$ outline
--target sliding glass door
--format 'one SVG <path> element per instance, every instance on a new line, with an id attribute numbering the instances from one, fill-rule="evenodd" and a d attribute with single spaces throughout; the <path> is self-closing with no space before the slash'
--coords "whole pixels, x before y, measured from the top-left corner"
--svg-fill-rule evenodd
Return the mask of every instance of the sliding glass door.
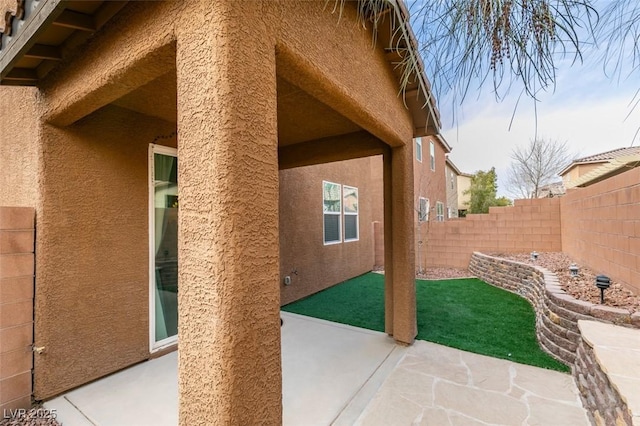
<path id="1" fill-rule="evenodd" d="M 177 153 L 175 149 L 157 145 L 150 145 L 149 154 L 149 191 L 150 277 L 150 342 L 152 351 L 177 342 L 178 313 L 177 308 L 178 280 L 177 244 L 178 204 Z"/>

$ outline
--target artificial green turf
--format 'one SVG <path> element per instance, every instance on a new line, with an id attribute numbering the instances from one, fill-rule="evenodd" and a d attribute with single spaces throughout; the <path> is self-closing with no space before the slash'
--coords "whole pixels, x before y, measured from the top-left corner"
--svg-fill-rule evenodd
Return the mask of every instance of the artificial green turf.
<path id="1" fill-rule="evenodd" d="M 537 342 L 535 331 L 535 314 L 529 303 L 521 297 L 473 278 L 435 281 L 416 280 L 418 339 L 429 341 L 472 352 L 540 367 L 567 372 L 569 368 L 542 351 Z M 378 331 L 384 331 L 384 278 L 381 274 L 367 273 L 285 306 L 281 310 Z"/>

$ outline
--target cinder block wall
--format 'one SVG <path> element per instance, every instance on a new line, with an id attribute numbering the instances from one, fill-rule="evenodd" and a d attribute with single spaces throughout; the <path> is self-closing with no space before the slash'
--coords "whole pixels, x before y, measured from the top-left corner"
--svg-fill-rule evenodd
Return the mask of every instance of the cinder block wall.
<path id="1" fill-rule="evenodd" d="M 472 214 L 463 219 L 453 219 L 442 222 L 429 221 L 426 249 L 422 251 L 423 263 L 428 267 L 448 267 L 467 268 L 473 251 L 488 253 L 494 252 L 511 253 L 525 253 L 535 250 L 541 252 L 562 251 L 562 245 L 560 221 L 560 198 L 546 198 L 530 200 L 516 200 L 514 206 L 504 207 L 492 207 L 488 214 Z"/>
<path id="2" fill-rule="evenodd" d="M 587 187 L 570 190 L 567 195 L 561 198 L 562 235 L 563 251 L 580 263 L 588 266 L 597 273 L 603 273 L 618 281 L 636 293 L 640 295 L 640 168 L 636 168 Z"/>
<path id="3" fill-rule="evenodd" d="M 0 411 L 21 408 L 29 408 L 31 404 L 33 355 L 32 349 L 33 325 L 34 253 L 34 209 L 25 207 L 0 207 Z"/>

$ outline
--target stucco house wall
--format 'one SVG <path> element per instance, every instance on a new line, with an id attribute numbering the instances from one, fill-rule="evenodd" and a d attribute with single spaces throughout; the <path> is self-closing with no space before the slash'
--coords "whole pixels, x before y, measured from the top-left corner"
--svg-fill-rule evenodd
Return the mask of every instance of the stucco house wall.
<path id="1" fill-rule="evenodd" d="M 0 99 L 0 206 L 27 207 L 36 207 L 38 195 L 37 189 L 38 167 L 38 131 L 36 110 L 37 106 L 37 89 L 29 87 L 3 87 Z"/>
<path id="2" fill-rule="evenodd" d="M 447 162 L 446 164 L 445 181 L 447 198 L 446 207 L 448 209 L 451 218 L 458 218 L 458 174 Z"/>
<path id="3" fill-rule="evenodd" d="M 36 205 L 35 345 L 45 349 L 34 357 L 34 398 L 45 399 L 149 357 L 148 144 L 177 146 L 180 205 L 179 225 L 180 417 L 182 425 L 211 420 L 251 424 L 258 420 L 276 424 L 281 420 L 279 303 L 325 285 L 316 281 L 297 295 L 282 289 L 280 272 L 299 267 L 299 278 L 317 277 L 319 269 L 308 269 L 302 264 L 287 265 L 292 236 L 281 235 L 279 195 L 286 191 L 297 169 L 280 172 L 283 151 L 297 142 L 320 148 L 316 163 L 336 158 L 327 145 L 338 149 L 366 136 L 367 148 L 354 155 L 384 154 L 384 158 L 359 160 L 362 180 L 351 181 L 327 164 L 326 179 L 359 187 L 360 199 L 376 204 L 360 215 L 360 242 L 331 247 L 325 266 L 357 247 L 344 274 L 359 274 L 373 266 L 372 241 L 368 228 L 374 217 L 395 222 L 385 230 L 387 257 L 399 266 L 386 274 L 387 333 L 408 344 L 416 334 L 413 271 L 413 234 L 411 141 L 417 128 L 426 133 L 429 123 L 417 123 L 399 95 L 398 80 L 382 46 L 372 46 L 372 30 L 358 25 L 355 3 L 346 3 L 342 15 L 332 14 L 322 2 L 190 2 L 129 2 L 78 51 L 65 52 L 62 62 L 27 94 L 4 97 L 11 89 L 2 87 L 1 108 L 25 104 L 24 121 L 7 114 L 11 131 L 24 126 L 33 129 L 12 141 L 3 138 L 0 145 L 3 155 L 25 139 L 24 148 L 0 172 L 1 183 L 14 179 L 18 197 L 4 197 L 1 203 Z M 285 84 L 298 103 L 283 112 Z M 334 121 L 309 113 L 313 108 L 325 111 Z M 242 401 L 252 401 L 253 410 L 244 410 Z M 378 170 L 374 179 L 364 171 Z M 220 387 L 205 386 L 214 379 Z M 378 193 L 365 181 L 369 176 Z M 306 287 L 293 284 L 293 292 Z"/>
<path id="4" fill-rule="evenodd" d="M 381 203 L 382 183 L 374 181 L 372 174 L 382 161 L 381 157 L 366 158 L 297 168 L 280 171 L 280 260 L 281 288 L 281 304 L 285 304 L 314 293 L 350 278 L 369 271 L 374 267 L 373 236 L 373 225 L 374 211 L 382 206 L 375 203 Z M 358 188 L 359 203 L 359 239 L 355 241 L 344 241 L 333 244 L 323 244 L 323 203 L 322 182 L 327 181 Z M 283 280 L 285 276 L 291 277 L 291 285 L 285 285 Z"/>
<path id="5" fill-rule="evenodd" d="M 42 203 L 38 211 L 36 295 L 35 326 L 37 345 L 46 347 L 44 355 L 35 357 L 35 396 L 40 400 L 149 357 L 148 176 L 148 144 L 159 136 L 171 134 L 175 129 L 175 124 L 109 105 L 71 126 L 62 129 L 44 125 L 43 132 L 48 136 L 42 141 L 43 157 L 41 178 L 45 184 L 40 188 Z M 173 140 L 162 140 L 175 144 L 175 135 Z"/>
<path id="6" fill-rule="evenodd" d="M 426 249 L 432 224 L 439 221 L 437 214 L 437 203 L 442 203 L 442 221 L 447 221 L 447 193 L 446 186 L 447 182 L 445 170 L 446 164 L 445 149 L 438 139 L 434 137 L 423 137 L 422 142 L 422 161 L 419 161 L 414 151 L 414 206 L 416 259 L 416 268 L 423 269 L 427 263 L 427 253 Z M 420 203 L 421 196 L 429 200 L 429 209 L 426 221 L 419 221 Z M 432 142 L 434 147 L 435 161 L 433 169 L 431 165 L 430 148 Z M 414 143 L 414 150 L 417 148 Z"/>

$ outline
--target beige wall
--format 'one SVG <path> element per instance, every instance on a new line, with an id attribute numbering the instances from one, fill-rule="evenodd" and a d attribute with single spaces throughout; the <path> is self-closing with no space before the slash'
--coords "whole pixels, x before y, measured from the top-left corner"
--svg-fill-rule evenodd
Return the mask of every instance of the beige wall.
<path id="1" fill-rule="evenodd" d="M 467 210 L 469 207 L 470 198 L 470 194 L 466 193 L 465 195 L 465 191 L 469 190 L 471 186 L 471 175 L 459 175 L 457 178 L 458 203 L 458 210 Z"/>
<path id="2" fill-rule="evenodd" d="M 43 125 L 43 164 L 40 177 L 42 203 L 38 212 L 38 224 L 36 258 L 35 345 L 45 347 L 43 354 L 35 356 L 34 396 L 38 399 L 46 398 L 147 358 L 149 354 L 148 199 L 148 146 L 158 137 L 169 135 L 175 130 L 175 125 L 116 107 L 107 107 L 64 129 Z"/>
<path id="3" fill-rule="evenodd" d="M 261 309 L 277 319 L 279 277 L 271 269 L 277 269 L 277 199 L 277 181 L 271 182 L 275 144 L 275 99 L 256 103 L 262 94 L 275 95 L 276 75 L 297 86 L 390 146 L 410 143 L 413 132 L 411 117 L 398 94 L 397 82 L 382 48 L 372 48 L 370 31 L 354 24 L 357 10 L 348 3 L 341 19 L 326 9 L 323 2 L 255 2 L 251 8 L 228 2 L 215 11 L 207 1 L 186 5 L 178 2 L 130 3 L 77 54 L 41 83 L 42 115 L 32 136 L 42 151 L 38 178 L 29 175 L 24 187 L 39 197 L 35 318 L 36 344 L 47 349 L 35 359 L 35 397 L 46 398 L 149 357 L 148 297 L 147 144 L 171 133 L 177 128 L 160 90 L 147 88 L 139 103 L 128 95 L 177 67 L 179 135 L 185 143 L 177 147 L 193 167 L 180 172 L 189 184 L 181 186 L 181 236 L 202 245 L 194 251 L 184 239 L 181 280 L 194 278 L 194 286 L 214 299 L 216 286 L 233 284 L 239 289 L 218 314 L 215 330 L 207 328 L 208 336 L 238 331 L 239 306 Z M 358 247 L 355 263 L 344 272 L 357 275 L 373 265 L 372 240 L 367 234 L 374 211 L 373 206 L 369 217 L 360 216 L 361 242 L 332 247 L 323 268 L 306 268 L 310 259 L 281 266 L 282 271 L 298 268 L 300 278 L 310 278 L 310 286 L 291 285 L 293 295 L 283 292 L 283 300 L 321 288 L 318 273 L 326 271 L 352 247 Z M 264 326 L 273 338 L 279 331 L 273 321 L 243 331 L 243 342 L 258 342 L 265 336 L 259 329 Z M 181 336 L 202 336 L 196 324 L 213 320 L 200 314 L 181 330 Z M 249 215 L 228 218 L 223 203 L 254 208 Z M 245 290 L 247 281 L 258 283 L 267 295 L 260 301 Z M 396 317 L 404 314 L 402 294 L 411 294 L 396 283 Z M 197 351 L 188 354 L 185 346 L 183 360 L 210 359 Z M 399 153 L 392 166 L 410 177 Z M 236 348 L 224 343 L 230 352 L 210 358 L 223 363 Z M 363 200 L 370 188 L 364 181 L 355 183 Z M 277 376 L 276 357 L 269 356 L 271 380 Z M 411 325 L 401 324 L 395 328 L 410 330 L 400 338 L 410 341 Z M 270 352 L 280 343 L 270 339 L 269 351 L 254 350 L 253 355 Z M 185 368 L 185 380 L 198 379 L 192 369 Z M 284 236 L 281 241 L 293 240 L 293 248 L 300 236 Z M 256 60 L 248 60 L 240 51 L 257 55 Z M 256 187 L 239 183 L 258 178 Z M 113 105 L 118 104 L 145 112 L 141 114 Z M 248 357 L 238 370 L 252 367 Z M 224 365 L 209 363 L 211 369 L 224 370 Z M 160 112 L 168 121 L 148 116 Z M 248 27 L 256 48 L 249 47 Z M 226 198 L 217 195 L 223 182 Z M 189 302 L 197 316 L 198 302 Z M 207 30 L 216 21 L 215 35 Z M 234 49 L 223 40 L 234 39 Z M 269 398 L 278 398 L 279 392 L 271 392 Z M 259 227 L 263 220 L 274 226 Z M 381 193 L 371 195 L 381 203 Z M 349 184 L 337 174 L 336 181 Z M 245 238 L 239 228 L 254 238 Z M 187 390 L 183 397 L 194 398 Z M 154 103 L 164 107 L 154 111 Z M 381 206 L 374 215 L 381 217 Z"/>
<path id="4" fill-rule="evenodd" d="M 606 162 L 599 162 L 597 163 L 583 164 L 579 164 L 572 168 L 569 172 L 562 176 L 563 182 L 566 186 L 572 182 L 576 180 L 582 176 L 602 166 Z"/>
<path id="5" fill-rule="evenodd" d="M 423 256 L 423 263 L 428 267 L 449 267 L 466 268 L 473 252 L 492 253 L 496 252 L 509 253 L 528 253 L 535 250 L 539 252 L 562 250 L 560 227 L 560 198 L 516 200 L 514 206 L 504 207 L 491 207 L 488 214 L 470 214 L 465 218 L 449 220 L 443 223 L 430 223 L 427 246 Z"/>
<path id="6" fill-rule="evenodd" d="M 378 157 L 365 158 L 280 171 L 280 251 L 281 303 L 285 304 L 371 270 L 374 264 L 372 221 L 375 210 L 380 208 L 381 182 L 376 183 L 371 177 L 375 167 L 381 167 L 382 159 Z M 323 244 L 323 209 L 322 186 L 323 180 L 359 188 L 359 240 L 327 245 Z M 285 276 L 291 276 L 292 284 L 285 286 L 282 281 Z"/>
<path id="7" fill-rule="evenodd" d="M 458 217 L 458 183 L 457 174 L 454 169 L 446 165 L 445 179 L 445 183 L 447 196 L 447 200 L 446 205 L 451 211 L 451 217 Z"/>
<path id="8" fill-rule="evenodd" d="M 22 206 L 35 207 L 37 202 L 38 150 L 37 143 L 38 131 L 36 111 L 37 105 L 37 89 L 28 87 L 9 87 L 3 86 L 0 99 L 0 206 Z"/>
<path id="9" fill-rule="evenodd" d="M 640 295 L 640 169 L 635 168 L 621 174 L 584 188 L 576 188 L 569 191 L 561 200 L 563 250 L 578 262 L 587 266 L 595 272 L 605 274 Z"/>

